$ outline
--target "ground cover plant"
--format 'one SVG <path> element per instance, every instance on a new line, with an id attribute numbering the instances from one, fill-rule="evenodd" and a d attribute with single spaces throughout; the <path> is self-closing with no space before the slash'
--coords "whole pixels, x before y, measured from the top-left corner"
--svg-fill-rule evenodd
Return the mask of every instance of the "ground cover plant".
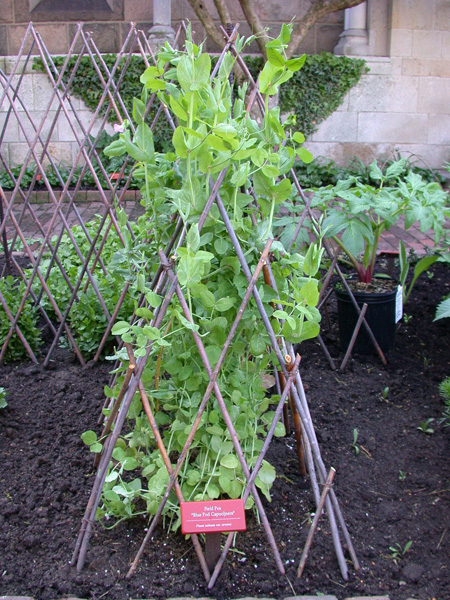
<path id="1" fill-rule="evenodd" d="M 25 282 L 15 280 L 12 275 L 0 278 L 0 292 L 8 308 L 9 316 L 3 304 L 0 304 L 0 348 L 2 347 L 10 333 L 11 322 L 8 316 L 14 318 L 17 312 L 26 287 Z M 42 339 L 40 330 L 38 326 L 38 309 L 34 305 L 30 296 L 26 302 L 19 318 L 17 325 L 33 351 L 37 351 L 42 343 Z M 27 356 L 27 352 L 23 343 L 15 330 L 10 337 L 4 358 L 4 362 L 15 361 L 23 359 Z"/>

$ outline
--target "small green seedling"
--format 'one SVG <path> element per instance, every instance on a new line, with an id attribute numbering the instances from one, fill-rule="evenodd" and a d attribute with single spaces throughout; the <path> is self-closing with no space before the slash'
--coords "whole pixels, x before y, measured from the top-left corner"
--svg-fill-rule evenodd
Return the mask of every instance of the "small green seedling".
<path id="1" fill-rule="evenodd" d="M 406 325 L 413 319 L 412 315 L 409 315 L 405 313 L 403 315 L 403 320 Z"/>
<path id="2" fill-rule="evenodd" d="M 410 550 L 412 544 L 412 540 L 409 540 L 403 547 L 398 543 L 396 543 L 392 546 L 388 547 L 391 553 L 391 558 L 396 562 L 403 558 L 406 553 Z"/>
<path id="3" fill-rule="evenodd" d="M 93 430 L 89 430 L 84 432 L 81 436 L 82 441 L 89 447 L 92 453 L 101 453 L 103 445 L 98 441 L 97 435 Z"/>
<path id="4" fill-rule="evenodd" d="M 406 477 L 406 472 L 399 470 L 398 480 L 402 482 L 405 481 Z"/>
<path id="5" fill-rule="evenodd" d="M 356 443 L 358 438 L 358 431 L 355 427 L 353 430 L 353 442 L 351 445 L 354 451 L 356 456 L 359 454 L 360 450 Z"/>
<path id="6" fill-rule="evenodd" d="M 430 435 L 434 433 L 434 429 L 430 426 L 431 424 L 434 420 L 433 418 L 429 418 L 425 421 L 420 423 L 417 429 L 425 434 Z"/>
<path id="7" fill-rule="evenodd" d="M 386 402 L 388 398 L 389 391 L 389 387 L 387 385 L 382 391 L 382 400 Z"/>
<path id="8" fill-rule="evenodd" d="M 7 404 L 6 397 L 6 392 L 4 388 L 2 387 L 0 387 L 0 409 L 6 407 L 8 403 Z"/>

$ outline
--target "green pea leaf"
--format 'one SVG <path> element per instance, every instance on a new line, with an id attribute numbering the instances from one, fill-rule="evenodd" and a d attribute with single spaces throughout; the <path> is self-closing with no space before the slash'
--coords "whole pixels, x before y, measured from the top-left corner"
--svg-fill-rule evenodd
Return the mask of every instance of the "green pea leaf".
<path id="1" fill-rule="evenodd" d="M 239 462 L 236 456 L 232 454 L 228 454 L 228 455 L 222 457 L 220 461 L 221 466 L 222 466 L 228 469 L 235 469 L 239 466 Z"/>
<path id="2" fill-rule="evenodd" d="M 82 441 L 87 445 L 90 446 L 96 443 L 97 441 L 97 435 L 94 431 L 90 430 L 84 432 L 81 436 Z"/>
<path id="3" fill-rule="evenodd" d="M 131 327 L 129 323 L 125 321 L 117 321 L 119 322 L 115 323 L 111 331 L 113 335 L 121 335 L 129 331 Z"/>

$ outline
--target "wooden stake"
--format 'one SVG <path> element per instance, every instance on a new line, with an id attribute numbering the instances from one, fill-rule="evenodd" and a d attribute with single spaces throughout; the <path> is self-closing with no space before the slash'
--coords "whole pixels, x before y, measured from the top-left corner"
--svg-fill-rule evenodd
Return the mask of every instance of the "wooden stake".
<path id="1" fill-rule="evenodd" d="M 328 492 L 330 489 L 336 470 L 332 467 L 329 472 L 326 482 L 325 482 L 323 491 L 320 498 L 319 504 L 317 507 L 314 519 L 310 529 L 306 543 L 303 551 L 298 570 L 297 577 L 300 578 L 303 572 L 312 542 L 314 534 L 317 528 L 319 519 L 321 515 L 326 499 Z"/>

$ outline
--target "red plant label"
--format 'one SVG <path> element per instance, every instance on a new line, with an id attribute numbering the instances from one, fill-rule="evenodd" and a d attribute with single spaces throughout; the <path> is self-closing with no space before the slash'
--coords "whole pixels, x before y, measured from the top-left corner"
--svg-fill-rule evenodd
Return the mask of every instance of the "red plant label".
<path id="1" fill-rule="evenodd" d="M 183 534 L 192 534 L 233 531 L 242 531 L 246 529 L 244 502 L 241 498 L 236 500 L 220 500 L 208 501 L 186 502 L 181 502 L 181 525 Z"/>

